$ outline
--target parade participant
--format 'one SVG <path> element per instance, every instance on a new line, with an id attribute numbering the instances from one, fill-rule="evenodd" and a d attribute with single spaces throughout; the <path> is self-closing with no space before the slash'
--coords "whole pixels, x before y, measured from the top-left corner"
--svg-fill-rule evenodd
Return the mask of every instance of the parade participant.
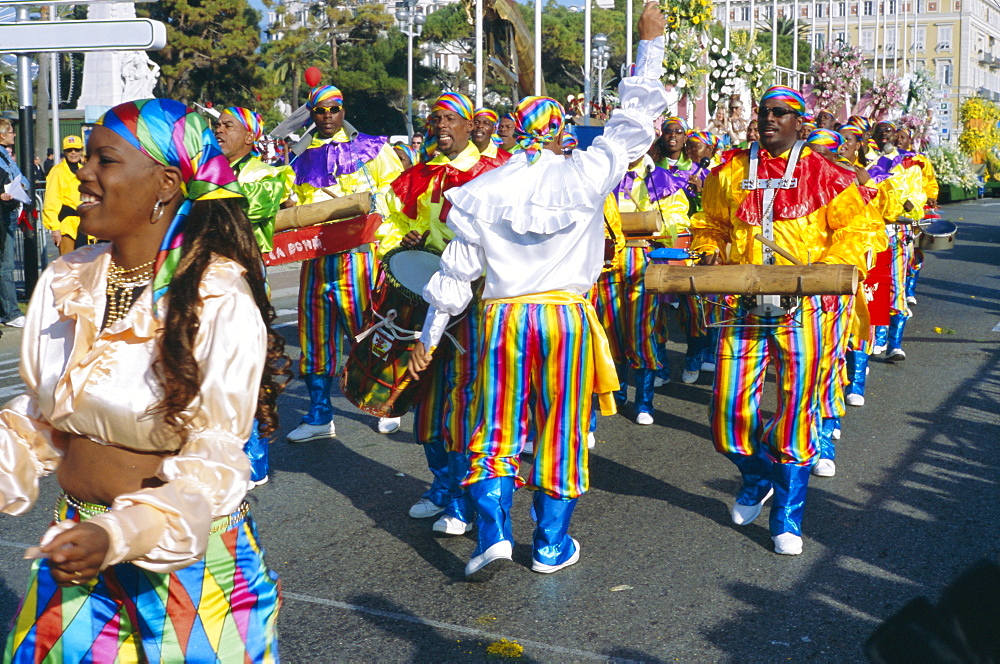
<path id="1" fill-rule="evenodd" d="M 412 518 L 427 518 L 442 514 L 432 527 L 434 531 L 452 535 L 464 534 L 473 528 L 473 512 L 460 483 L 469 468 L 466 451 L 479 414 L 474 407 L 473 383 L 478 363 L 478 328 L 480 316 L 474 310 L 448 332 L 459 342 L 450 346 L 449 354 L 436 363 L 432 374 L 424 377 L 430 384 L 414 410 L 414 436 L 424 449 L 429 468 L 434 478 L 431 487 L 408 512 Z M 436 155 L 430 160 L 406 171 L 393 184 L 389 205 L 391 212 L 378 232 L 380 254 L 400 245 L 425 247 L 441 253 L 456 234 L 445 223 L 449 205 L 442 194 L 502 164 L 509 154 L 490 158 L 481 153 L 471 138 L 474 126 L 472 102 L 465 94 L 445 91 L 432 105 L 428 123 L 430 130 L 424 145 L 433 145 Z"/>
<path id="2" fill-rule="evenodd" d="M 497 126 L 498 116 L 496 112 L 487 108 L 479 108 L 474 112 L 471 139 L 482 155 L 491 160 L 498 160 L 503 164 L 511 156 L 508 151 L 499 149 L 493 138 Z"/>
<path id="3" fill-rule="evenodd" d="M 896 126 L 891 121 L 881 121 L 873 129 L 873 138 L 879 151 L 879 157 L 866 168 L 874 178 L 887 173 L 899 195 L 905 217 L 917 221 L 923 217 L 926 198 L 924 191 L 922 170 L 918 164 L 906 161 L 895 145 Z M 892 363 L 904 361 L 907 357 L 902 348 L 902 339 L 907 321 L 911 315 L 906 300 L 906 281 L 913 252 L 912 231 L 905 224 L 894 224 L 886 227 L 889 237 L 889 248 L 891 252 L 892 300 L 889 325 L 886 331 L 886 360 Z"/>
<path id="4" fill-rule="evenodd" d="M 247 213 L 260 254 L 268 254 L 273 248 L 273 241 L 275 218 L 281 203 L 287 198 L 286 180 L 282 168 L 266 165 L 260 159 L 259 145 L 263 135 L 263 121 L 260 115 L 249 109 L 238 107 L 229 107 L 215 120 L 214 133 L 223 154 L 236 175 L 238 183 L 248 203 Z M 259 423 L 255 421 L 251 436 L 244 447 L 251 464 L 251 480 L 255 485 L 267 482 L 269 471 L 269 439 L 259 435 Z"/>
<path id="5" fill-rule="evenodd" d="M 926 197 L 926 208 L 936 208 L 939 189 L 933 164 L 926 154 L 914 150 L 913 134 L 914 128 L 907 126 L 899 128 L 896 135 L 896 141 L 897 147 L 904 158 L 909 158 L 921 168 L 923 190 Z M 907 305 L 916 305 L 915 291 L 916 285 L 923 260 L 923 252 L 919 247 L 914 247 L 913 254 L 910 261 L 905 286 Z"/>
<path id="6" fill-rule="evenodd" d="M 400 160 L 400 161 L 404 171 L 416 163 L 419 163 L 419 156 L 407 145 L 400 141 L 393 145 L 393 148 Z"/>
<path id="7" fill-rule="evenodd" d="M 275 378 L 288 373 L 282 338 L 269 329 L 274 314 L 266 295 L 260 260 L 236 180 L 205 121 L 178 101 L 147 99 L 115 106 L 100 119 L 89 137 L 89 162 L 79 170 L 81 232 L 106 241 L 55 260 L 39 279 L 29 310 L 20 363 L 26 390 L 0 410 L 0 510 L 21 515 L 37 500 L 40 476 L 55 471 L 61 490 L 54 522 L 27 556 L 35 558 L 26 595 L 8 638 L 4 662 L 162 661 L 277 662 L 276 620 L 281 598 L 277 576 L 267 568 L 245 497 L 251 469 L 242 449 L 256 416 L 265 436 L 277 428 L 275 400 L 282 386 Z"/>
<path id="8" fill-rule="evenodd" d="M 656 375 L 665 369 L 658 352 L 654 329 L 657 321 L 658 297 L 645 289 L 645 275 L 649 260 L 650 242 L 645 239 L 626 239 L 626 245 L 621 256 L 621 282 L 618 292 L 621 302 L 615 307 L 617 316 L 622 316 L 624 332 L 624 356 L 635 375 L 635 422 L 641 425 L 653 425 L 653 401 Z M 665 238 L 671 246 L 680 229 L 687 230 L 689 202 L 683 187 L 684 182 L 673 176 L 666 169 L 656 166 L 647 153 L 630 164 L 623 179 L 616 187 L 614 193 L 619 212 L 656 211 L 660 217 Z M 619 406 L 627 400 L 625 393 L 626 375 L 625 367 L 617 367 L 618 377 L 623 387 L 619 395 Z"/>
<path id="9" fill-rule="evenodd" d="M 511 114 L 508 113 L 499 119 L 496 131 L 501 140 L 499 148 L 509 153 L 513 153 L 520 149 L 514 134 L 515 126 L 515 121 Z"/>
<path id="10" fill-rule="evenodd" d="M 579 147 L 579 142 L 573 134 L 565 133 L 564 132 L 562 140 L 562 149 L 564 156 L 571 156 L 572 152 Z"/>
<path id="11" fill-rule="evenodd" d="M 567 532 L 577 498 L 589 488 L 586 434 L 593 392 L 597 392 L 604 413 L 614 413 L 612 391 L 618 388 L 606 338 L 589 302 L 582 297 L 599 277 L 604 253 L 603 203 L 633 162 L 641 156 L 656 137 L 651 121 L 666 106 L 666 93 L 659 79 L 662 73 L 664 18 L 656 3 L 647 3 L 639 22 L 640 43 L 636 76 L 624 78 L 618 87 L 622 104 L 590 148 L 562 157 L 563 108 L 549 97 L 526 97 L 517 106 L 518 133 L 524 148 L 504 166 L 446 194 L 453 206 L 447 220 L 456 235 L 443 254 L 442 267 L 425 288 L 424 297 L 431 303 L 420 342 L 410 360 L 411 374 L 423 370 L 450 317 L 460 314 L 472 299 L 471 282 L 486 270 L 482 369 L 477 380 L 483 416 L 470 447 L 472 467 L 464 482 L 477 507 L 478 544 L 465 570 L 469 580 L 487 580 L 512 557 L 511 507 L 518 474 L 520 445 L 525 438 L 530 393 L 536 394 L 535 423 L 538 431 L 533 468 L 526 482 L 536 489 L 533 503 L 537 524 L 534 535 L 532 570 L 551 574 L 580 560 L 580 546 Z"/>
<path id="12" fill-rule="evenodd" d="M 344 340 L 352 340 L 360 332 L 364 313 L 370 305 L 374 273 L 372 246 L 364 244 L 345 251 L 302 262 L 298 308 L 299 341 L 302 352 L 299 369 L 308 390 L 310 406 L 300 425 L 286 436 L 289 442 L 296 443 L 336 436 L 330 392 L 340 359 L 348 350 Z M 385 196 L 393 180 L 402 172 L 402 164 L 386 137 L 362 134 L 345 121 L 344 101 L 340 90 L 332 85 L 312 89 L 307 105 L 317 132 L 309 146 L 289 167 L 292 197 L 299 206 L 360 192 L 374 192 L 377 212 L 387 214 Z M 399 429 L 399 418 L 380 418 L 377 429 L 381 433 L 391 433 Z"/>
<path id="13" fill-rule="evenodd" d="M 798 139 L 805 141 L 810 133 L 818 127 L 812 115 L 807 114 L 803 116 L 803 122 L 798 134 Z"/>
<path id="14" fill-rule="evenodd" d="M 45 196 L 43 204 L 42 218 L 43 224 L 51 233 L 53 241 L 60 255 L 65 255 L 79 246 L 86 244 L 86 236 L 80 236 L 78 241 L 78 228 L 80 219 L 76 212 L 80 202 L 76 173 L 84 162 L 84 142 L 79 136 L 69 135 L 62 140 L 63 159 L 51 169 L 45 180 Z"/>
<path id="15" fill-rule="evenodd" d="M 746 312 L 745 325 L 721 327 L 710 419 L 716 448 L 736 465 L 744 479 L 731 514 L 736 525 L 749 524 L 760 514 L 764 502 L 774 494 L 769 527 L 777 554 L 795 555 L 802 552 L 802 521 L 809 475 L 817 453 L 815 437 L 817 384 L 821 354 L 827 352 L 829 340 L 821 338 L 819 325 L 820 297 L 803 297 L 798 310 L 774 317 L 756 309 L 756 299 L 742 298 L 741 308 Z M 855 176 L 806 148 L 796 140 L 806 107 L 800 92 L 776 85 L 763 94 L 758 114 L 761 141 L 735 156 L 707 178 L 703 195 L 704 211 L 692 218 L 693 250 L 708 253 L 704 263 L 760 264 L 789 263 L 753 238 L 760 232 L 804 262 L 855 265 L 863 271 L 864 203 L 854 182 Z M 778 405 L 772 418 L 765 422 L 759 406 L 768 365 L 774 361 L 778 387 Z M 772 183 L 783 183 L 787 188 L 763 188 Z"/>
<path id="16" fill-rule="evenodd" d="M 829 110 L 824 109 L 817 112 L 815 119 L 817 128 L 836 131 L 837 123 L 836 116 Z"/>

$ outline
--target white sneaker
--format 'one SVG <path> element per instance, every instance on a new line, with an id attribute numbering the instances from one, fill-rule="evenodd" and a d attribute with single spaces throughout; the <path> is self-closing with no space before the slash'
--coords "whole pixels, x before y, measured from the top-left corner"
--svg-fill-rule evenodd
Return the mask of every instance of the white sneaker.
<path id="1" fill-rule="evenodd" d="M 703 362 L 700 368 L 701 371 L 712 372 L 716 372 L 716 364 L 712 362 Z"/>
<path id="2" fill-rule="evenodd" d="M 22 315 L 4 323 L 5 326 L 15 328 L 24 328 L 26 323 L 26 317 Z"/>
<path id="3" fill-rule="evenodd" d="M 691 384 L 695 383 L 698 379 L 699 375 L 699 370 L 691 371 L 685 370 L 682 374 L 681 380 L 685 384 Z"/>
<path id="4" fill-rule="evenodd" d="M 550 574 L 557 571 L 574 564 L 578 562 L 580 558 L 580 546 L 577 540 L 571 537 L 575 547 L 575 552 L 568 560 L 563 563 L 556 565 L 547 565 L 532 558 L 532 571 L 544 574 Z"/>
<path id="5" fill-rule="evenodd" d="M 465 574 L 469 581 L 478 582 L 489 581 L 499 571 L 508 565 L 512 560 L 512 543 L 506 540 L 502 540 L 493 545 L 480 555 L 472 557 L 466 567 Z"/>
<path id="6" fill-rule="evenodd" d="M 849 406 L 853 406 L 858 407 L 863 406 L 865 402 L 865 398 L 863 395 L 855 394 L 848 394 L 845 399 L 846 404 Z"/>
<path id="7" fill-rule="evenodd" d="M 429 498 L 423 497 L 411 507 L 408 514 L 412 518 L 420 519 L 433 517 L 444 511 L 445 507 L 436 505 Z"/>
<path id="8" fill-rule="evenodd" d="M 269 480 L 269 476 L 265 476 L 261 479 L 256 481 L 250 480 L 250 489 L 254 488 L 261 485 L 266 484 Z"/>
<path id="9" fill-rule="evenodd" d="M 837 428 L 831 432 L 831 436 L 833 440 L 838 441 L 841 439 L 841 429 Z"/>
<path id="10" fill-rule="evenodd" d="M 587 436 L 587 449 L 593 449 L 596 445 L 596 438 L 594 432 L 589 432 Z"/>
<path id="11" fill-rule="evenodd" d="M 658 376 L 654 377 L 654 388 L 658 388 L 669 383 L 669 378 L 665 379 Z"/>
<path id="12" fill-rule="evenodd" d="M 289 443 L 299 443 L 326 438 L 332 438 L 336 436 L 335 424 L 332 422 L 326 424 L 314 425 L 302 423 L 285 437 Z"/>
<path id="13" fill-rule="evenodd" d="M 635 420 L 637 424 L 642 425 L 650 425 L 654 423 L 654 419 L 650 413 L 642 412 L 637 415 L 636 420 Z"/>
<path id="14" fill-rule="evenodd" d="M 735 525 L 747 525 L 751 523 L 758 517 L 762 510 L 764 503 L 775 493 L 772 487 L 762 500 L 756 504 L 747 506 L 735 502 L 732 511 L 732 520 Z"/>
<path id="15" fill-rule="evenodd" d="M 378 422 L 377 429 L 380 434 L 390 434 L 396 432 L 400 427 L 401 418 L 397 417 L 395 418 L 381 417 Z"/>
<path id="16" fill-rule="evenodd" d="M 469 532 L 473 529 L 473 524 L 464 522 L 456 517 L 449 515 L 443 515 L 432 525 L 432 531 L 449 535 L 462 535 Z"/>
<path id="17" fill-rule="evenodd" d="M 909 305 L 915 305 L 917 304 L 917 300 L 914 296 L 910 295 L 906 297 L 906 303 Z"/>
<path id="18" fill-rule="evenodd" d="M 525 442 L 525 443 L 522 449 L 521 454 L 532 455 L 534 454 L 534 442 L 529 440 Z"/>
<path id="19" fill-rule="evenodd" d="M 906 359 L 906 355 L 902 348 L 895 348 L 887 353 L 886 360 L 889 362 L 894 362 L 892 363 L 903 361 Z"/>
<path id="20" fill-rule="evenodd" d="M 812 474 L 818 477 L 834 477 L 836 472 L 834 460 L 830 459 L 822 458 L 815 463 L 812 469 Z"/>
<path id="21" fill-rule="evenodd" d="M 783 555 L 797 555 L 801 554 L 803 549 L 801 536 L 795 535 L 791 533 L 783 533 L 776 536 L 772 537 L 775 547 L 775 553 Z"/>
<path id="22" fill-rule="evenodd" d="M 872 351 L 872 355 L 877 355 L 882 353 L 886 351 L 887 347 L 886 345 L 875 345 Z"/>

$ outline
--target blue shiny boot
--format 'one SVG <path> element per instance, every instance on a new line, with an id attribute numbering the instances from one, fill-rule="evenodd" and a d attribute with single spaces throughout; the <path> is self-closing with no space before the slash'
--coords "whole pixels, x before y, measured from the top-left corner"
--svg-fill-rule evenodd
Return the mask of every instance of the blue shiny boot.
<path id="1" fill-rule="evenodd" d="M 845 401 L 848 406 L 863 406 L 865 402 L 865 387 L 869 361 L 869 354 L 859 350 L 850 350 L 847 354 L 847 368 L 850 381 L 845 388 Z"/>
<path id="2" fill-rule="evenodd" d="M 568 530 L 577 499 L 556 499 L 538 489 L 533 498 L 533 511 L 537 522 L 533 538 L 532 570 L 541 573 L 551 573 L 576 563 L 580 556 L 580 548 L 578 542 L 568 535 Z"/>
<path id="3" fill-rule="evenodd" d="M 513 543 L 511 513 L 515 484 L 514 477 L 496 477 L 474 482 L 466 488 L 477 512 L 478 544 L 465 570 L 467 579 L 474 582 L 488 581 L 512 560 Z"/>
<path id="4" fill-rule="evenodd" d="M 251 474 L 250 479 L 254 486 L 267 482 L 269 471 L 269 438 L 259 436 L 259 422 L 255 419 L 250 437 L 244 446 L 244 450 L 250 462 L 251 470 Z"/>
<path id="5" fill-rule="evenodd" d="M 881 326 L 875 326 L 873 344 L 874 347 L 872 353 L 873 355 L 877 355 L 885 350 L 887 346 L 887 341 L 888 327 L 883 325 Z"/>
<path id="6" fill-rule="evenodd" d="M 655 393 L 654 383 L 656 375 L 655 370 L 649 369 L 635 369 L 636 383 L 636 392 L 635 396 L 636 412 L 636 423 L 644 425 L 648 425 L 653 423 L 653 400 Z"/>
<path id="7" fill-rule="evenodd" d="M 771 468 L 772 462 L 761 455 L 744 455 L 736 453 L 725 453 L 726 457 L 734 463 L 740 471 L 742 479 L 742 486 L 736 498 L 732 512 L 732 520 L 737 525 L 746 525 L 754 521 L 761 512 L 764 503 L 772 494 L 771 477 Z"/>
<path id="8" fill-rule="evenodd" d="M 616 364 L 615 366 L 620 385 L 620 389 L 614 392 L 614 398 L 618 406 L 622 406 L 626 404 L 628 398 L 627 391 L 628 365 L 624 365 Z"/>
<path id="9" fill-rule="evenodd" d="M 812 467 L 812 474 L 821 477 L 833 477 L 835 474 L 835 457 L 836 451 L 833 436 L 834 429 L 839 427 L 839 423 L 837 418 L 822 418 L 820 422 L 818 448 L 820 452 L 815 463 Z"/>
<path id="10" fill-rule="evenodd" d="M 311 425 L 321 425 L 330 423 L 333 419 L 333 410 L 330 395 L 333 377 L 325 375 L 313 374 L 304 374 L 302 378 L 306 385 L 310 401 L 310 409 L 303 418 L 303 423 Z"/>
<path id="11" fill-rule="evenodd" d="M 448 475 L 450 500 L 441 517 L 432 526 L 433 531 L 450 535 L 460 535 L 472 530 L 475 511 L 471 500 L 461 483 L 469 470 L 469 460 L 465 454 L 458 452 L 447 452 L 449 474 Z"/>
<path id="12" fill-rule="evenodd" d="M 427 518 L 439 515 L 451 503 L 452 489 L 452 480 L 449 464 L 449 458 L 444 440 L 436 440 L 422 445 L 429 470 L 433 477 L 430 488 L 422 495 L 420 500 L 410 508 L 409 515 L 413 518 Z M 455 481 L 460 481 L 464 478 L 464 474 Z"/>
<path id="13" fill-rule="evenodd" d="M 665 343 L 655 342 L 657 360 L 661 367 L 656 372 L 654 382 L 654 387 L 658 387 L 670 383 L 670 372 Z"/>
<path id="14" fill-rule="evenodd" d="M 708 342 L 703 354 L 701 370 L 706 371 L 714 371 L 715 369 L 719 339 L 719 328 L 708 328 L 707 333 Z"/>
<path id="15" fill-rule="evenodd" d="M 812 464 L 800 465 L 781 463 L 773 463 L 771 477 L 774 490 L 774 499 L 772 505 L 769 525 L 772 538 L 775 544 L 775 552 L 784 555 L 799 555 L 802 551 L 802 521 L 806 499 L 806 495 Z"/>
<path id="16" fill-rule="evenodd" d="M 895 363 L 906 360 L 906 355 L 901 346 L 904 331 L 908 316 L 899 313 L 891 315 L 887 333 L 887 348 L 886 357 L 887 361 Z"/>

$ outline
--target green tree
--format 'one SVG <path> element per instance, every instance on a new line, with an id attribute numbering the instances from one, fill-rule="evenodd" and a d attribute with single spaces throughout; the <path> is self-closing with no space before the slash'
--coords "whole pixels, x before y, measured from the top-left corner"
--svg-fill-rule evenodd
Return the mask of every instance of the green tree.
<path id="1" fill-rule="evenodd" d="M 253 106 L 257 100 L 257 91 L 261 83 L 261 71 L 258 67 L 259 56 L 256 52 L 260 42 L 258 26 L 260 15 L 243 0 L 162 0 L 156 3 L 144 4 L 137 6 L 138 13 L 166 23 L 168 32 L 167 45 L 162 51 L 151 52 L 150 56 L 161 68 L 158 90 L 160 95 L 186 102 L 212 102 Z"/>

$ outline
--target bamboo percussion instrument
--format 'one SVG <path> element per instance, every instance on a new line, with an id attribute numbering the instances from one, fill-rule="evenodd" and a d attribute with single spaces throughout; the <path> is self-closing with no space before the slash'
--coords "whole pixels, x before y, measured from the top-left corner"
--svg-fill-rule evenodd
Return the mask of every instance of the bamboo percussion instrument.
<path id="1" fill-rule="evenodd" d="M 655 211 L 631 212 L 624 212 L 620 213 L 621 221 L 621 230 L 627 236 L 651 236 L 662 232 L 662 219 L 660 213 Z"/>
<path id="2" fill-rule="evenodd" d="M 645 286 L 650 292 L 658 294 L 670 293 L 692 295 L 725 294 L 752 295 L 762 294 L 788 296 L 833 295 L 851 295 L 857 291 L 858 271 L 855 266 L 818 264 L 806 265 L 752 265 L 688 266 L 650 264 L 646 269 Z"/>
<path id="3" fill-rule="evenodd" d="M 275 233 L 296 228 L 300 228 L 337 220 L 348 219 L 367 214 L 373 210 L 373 195 L 369 192 L 361 192 L 311 204 L 282 209 L 277 212 L 275 223 Z"/>
<path id="4" fill-rule="evenodd" d="M 789 252 L 759 233 L 754 236 L 755 239 L 771 249 L 771 250 L 780 255 L 794 265 L 805 265 L 803 262 Z"/>

